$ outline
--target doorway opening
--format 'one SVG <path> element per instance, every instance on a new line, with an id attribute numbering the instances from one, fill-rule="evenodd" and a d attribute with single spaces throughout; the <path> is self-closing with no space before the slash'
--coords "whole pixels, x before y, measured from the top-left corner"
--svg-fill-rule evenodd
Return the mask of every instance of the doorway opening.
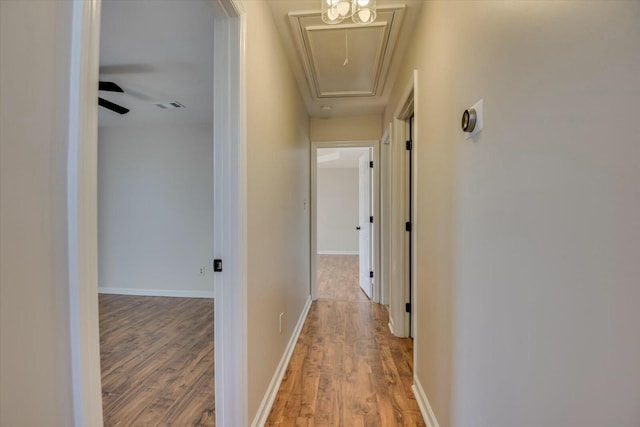
<path id="1" fill-rule="evenodd" d="M 110 70 L 99 72 L 101 9 L 120 2 L 109 0 L 78 0 L 73 2 L 72 68 L 70 84 L 70 137 L 68 167 L 70 306 L 70 324 L 73 388 L 74 425 L 103 425 L 98 314 L 98 165 L 96 161 L 98 149 L 98 97 L 103 97 L 99 104 L 117 114 L 131 112 L 136 101 L 113 98 L 110 102 L 104 93 L 131 97 L 165 111 L 190 106 L 170 96 L 174 86 L 159 78 L 142 79 L 134 88 L 130 81 L 121 86 L 111 79 L 105 84 L 98 84 L 103 74 L 125 72 L 133 74 L 153 73 L 158 70 L 146 63 L 148 50 L 138 47 L 136 55 L 127 57 L 123 63 L 113 63 Z M 243 238 L 246 216 L 244 203 L 246 168 L 244 154 L 245 69 L 242 46 L 245 26 L 244 10 L 240 0 L 220 0 L 202 3 L 210 18 L 208 32 L 213 40 L 214 71 L 208 74 L 215 76 L 211 92 L 205 95 L 215 106 L 204 120 L 195 120 L 202 124 L 209 124 L 213 115 L 213 133 L 208 135 L 207 149 L 213 151 L 208 160 L 209 168 L 213 163 L 213 179 L 209 176 L 209 187 L 202 199 L 209 200 L 213 194 L 213 234 L 209 233 L 209 243 L 213 242 L 213 258 L 226 258 L 224 271 L 207 276 L 211 260 L 197 260 L 196 275 L 201 277 L 201 270 L 218 291 L 216 295 L 214 313 L 210 303 L 202 310 L 208 343 L 213 344 L 212 331 L 215 327 L 215 399 L 203 396 L 208 408 L 215 408 L 215 423 L 219 425 L 245 425 L 247 421 L 246 400 L 246 306 L 245 243 Z M 187 82 L 198 67 L 180 60 L 163 62 L 163 66 L 180 71 Z M 146 150 L 145 161 L 150 161 L 162 151 L 158 146 Z M 173 355 L 169 346 L 150 359 L 154 361 Z M 202 411 L 202 424 L 213 424 L 213 412 Z M 125 2 L 138 5 L 145 3 L 155 13 L 158 5 L 154 2 Z M 160 399 L 152 412 L 161 410 L 168 401 Z M 203 381 L 214 381 L 210 372 L 201 375 Z M 175 179 L 162 182 L 165 188 L 173 186 Z M 154 387 L 161 387 L 166 378 L 157 380 Z M 150 118 L 139 109 L 142 122 Z M 172 38 L 172 30 L 160 37 Z M 163 328 L 158 324 L 153 333 L 158 333 Z M 162 88 L 157 93 L 153 90 L 159 83 Z M 156 219 L 151 215 L 146 216 L 150 223 Z M 215 325 L 207 316 L 215 315 Z M 124 106 L 124 102 L 132 102 L 131 108 Z M 177 221 L 174 229 L 185 225 Z M 127 39 L 124 44 L 136 42 Z"/>
<path id="2" fill-rule="evenodd" d="M 371 147 L 353 147 L 349 148 L 318 148 L 317 158 L 316 203 L 317 224 L 318 298 L 340 300 L 372 299 L 373 278 L 370 273 L 373 267 L 372 256 L 372 233 L 373 223 L 369 222 L 372 215 L 372 188 Z"/>
<path id="3" fill-rule="evenodd" d="M 381 287 L 376 274 L 380 254 L 379 247 L 379 200 L 377 164 L 378 160 L 378 141 L 364 141 L 360 142 L 340 142 L 312 143 L 312 251 L 311 255 L 312 299 L 358 300 L 362 299 L 380 302 Z"/>
<path id="4" fill-rule="evenodd" d="M 213 137 L 214 9 L 206 2 L 188 2 L 133 0 L 125 2 L 105 0 L 101 8 L 98 132 L 98 267 L 100 342 L 103 416 L 106 425 L 211 425 L 215 425 L 214 366 L 214 241 Z M 164 28 L 162 32 L 148 32 L 148 28 Z"/>

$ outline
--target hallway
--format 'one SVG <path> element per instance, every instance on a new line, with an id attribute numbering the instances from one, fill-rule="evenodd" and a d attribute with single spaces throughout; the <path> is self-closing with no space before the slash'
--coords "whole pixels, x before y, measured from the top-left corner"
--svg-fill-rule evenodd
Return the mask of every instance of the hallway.
<path id="1" fill-rule="evenodd" d="M 319 299 L 313 303 L 266 425 L 298 426 L 317 425 L 346 426 L 425 426 L 412 391 L 412 340 L 393 337 L 387 327 L 388 315 L 384 306 L 370 302 L 358 287 L 357 256 L 324 255 L 318 257 Z"/>

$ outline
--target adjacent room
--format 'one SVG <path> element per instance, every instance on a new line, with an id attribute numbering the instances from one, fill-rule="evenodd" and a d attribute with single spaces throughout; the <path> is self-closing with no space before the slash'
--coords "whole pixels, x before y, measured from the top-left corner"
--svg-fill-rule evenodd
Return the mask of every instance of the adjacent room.
<path id="1" fill-rule="evenodd" d="M 137 0 L 128 1 L 104 0 L 102 4 L 100 63 L 100 103 L 98 137 L 98 197 L 99 309 L 103 409 L 105 425 L 215 425 L 214 366 L 213 193 L 213 11 L 205 1 L 188 2 Z"/>
<path id="2" fill-rule="evenodd" d="M 369 219 L 372 213 L 372 170 L 369 166 L 371 159 L 371 148 L 351 147 L 349 148 L 326 148 L 317 150 L 316 210 L 317 216 L 317 260 L 318 298 L 341 300 L 366 300 L 372 297 L 372 279 L 369 274 L 372 269 L 372 224 Z"/>

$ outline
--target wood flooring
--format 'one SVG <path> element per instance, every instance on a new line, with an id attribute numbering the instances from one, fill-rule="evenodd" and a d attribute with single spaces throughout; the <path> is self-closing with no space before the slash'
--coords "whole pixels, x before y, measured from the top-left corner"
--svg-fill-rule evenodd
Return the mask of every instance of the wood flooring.
<path id="1" fill-rule="evenodd" d="M 99 295 L 99 302 L 102 383 L 104 426 L 211 426 L 215 424 L 214 373 L 214 301 L 209 299 Z"/>
<path id="2" fill-rule="evenodd" d="M 266 426 L 425 426 L 416 401 L 411 391 L 412 379 L 412 340 L 393 337 L 388 330 L 388 315 L 385 307 L 371 302 L 359 289 L 357 277 L 357 257 L 325 255 L 319 257 L 319 299 L 313 303 L 273 406 Z"/>
<path id="3" fill-rule="evenodd" d="M 359 286 L 359 259 L 358 255 L 317 255 L 318 284 L 318 299 L 325 299 L 355 301 L 369 301 L 368 297 L 364 293 Z"/>

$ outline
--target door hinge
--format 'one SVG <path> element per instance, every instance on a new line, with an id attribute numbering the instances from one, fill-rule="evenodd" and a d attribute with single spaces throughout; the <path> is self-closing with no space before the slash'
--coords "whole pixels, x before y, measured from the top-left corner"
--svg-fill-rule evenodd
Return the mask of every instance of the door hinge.
<path id="1" fill-rule="evenodd" d="M 406 222 L 405 225 L 405 231 L 410 232 L 412 231 L 412 226 L 411 222 Z"/>
<path id="2" fill-rule="evenodd" d="M 213 262 L 213 268 L 214 272 L 222 272 L 222 260 L 220 259 L 214 259 Z"/>
<path id="3" fill-rule="evenodd" d="M 374 277 L 374 272 L 372 271 L 369 272 L 369 277 L 372 278 Z"/>
<path id="4" fill-rule="evenodd" d="M 374 162 L 372 161 L 369 162 L 369 167 L 372 168 L 374 167 Z"/>
<path id="5" fill-rule="evenodd" d="M 412 142 L 411 140 L 407 140 L 406 143 L 406 150 L 412 150 Z"/>
<path id="6" fill-rule="evenodd" d="M 369 222 L 372 223 L 374 222 L 374 217 L 372 216 L 369 217 Z"/>
<path id="7" fill-rule="evenodd" d="M 405 311 L 408 313 L 409 313 L 413 312 L 411 311 L 412 307 L 411 308 L 411 303 L 406 303 L 405 307 Z"/>

